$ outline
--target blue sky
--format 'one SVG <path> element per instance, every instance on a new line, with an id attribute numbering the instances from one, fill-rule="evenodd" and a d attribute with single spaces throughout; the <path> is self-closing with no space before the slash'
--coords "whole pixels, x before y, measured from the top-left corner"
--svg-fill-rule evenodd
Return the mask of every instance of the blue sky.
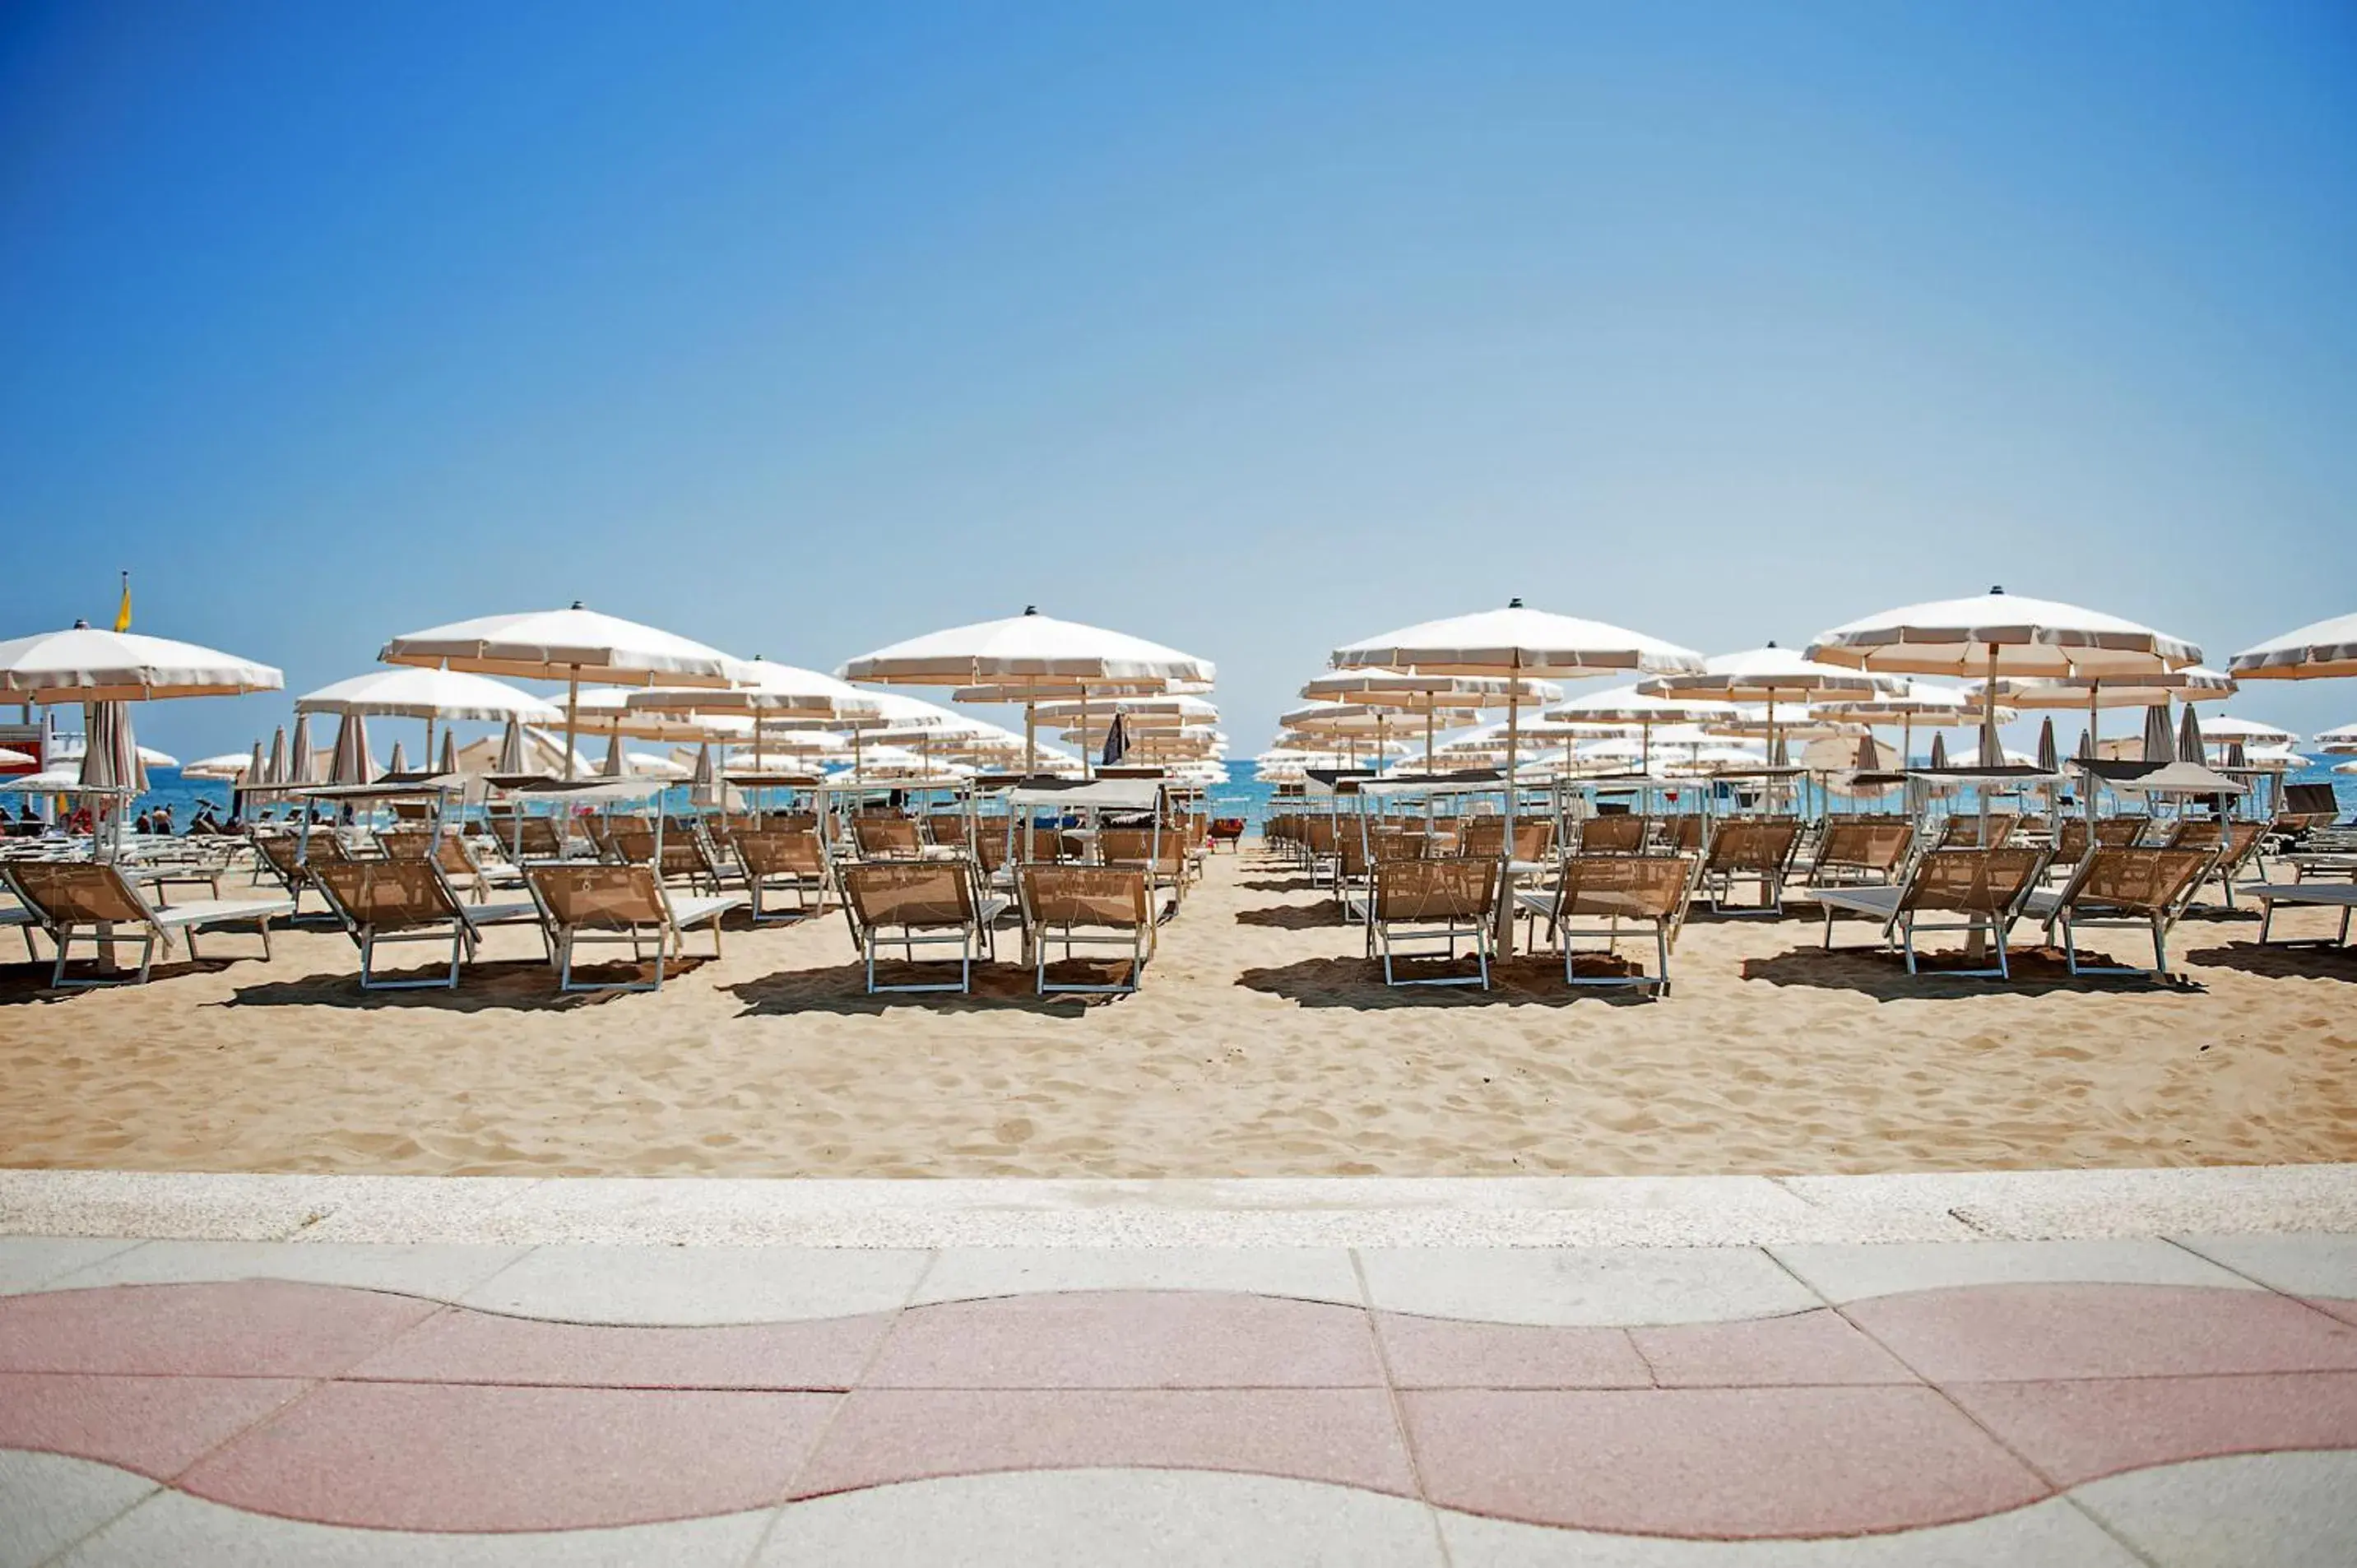
<path id="1" fill-rule="evenodd" d="M 365 669 L 385 634 L 464 616 L 581 599 L 746 653 L 827 667 L 877 643 L 1036 604 L 1217 659 L 1230 732 L 1247 754 L 1330 647 L 1407 621 L 1523 598 L 1720 652 L 1991 584 L 2113 609 L 2194 639 L 2217 656 L 2357 600 L 2357 12 L 2343 5 L 1001 5 L 19 4 L 0 17 L 0 636 L 111 614 L 117 569 L 135 572 L 138 626 L 280 663 L 295 693 Z M 141 735 L 183 755 L 242 746 L 285 705 L 249 699 L 149 706 Z M 2357 719 L 2357 682 L 2255 689 L 2233 707 L 2305 731 Z"/>

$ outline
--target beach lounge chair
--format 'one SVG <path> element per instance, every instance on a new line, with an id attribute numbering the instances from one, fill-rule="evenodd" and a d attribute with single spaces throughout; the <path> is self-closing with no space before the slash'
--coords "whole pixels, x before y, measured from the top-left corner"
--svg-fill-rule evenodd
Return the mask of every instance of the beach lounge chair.
<path id="1" fill-rule="evenodd" d="M 2060 886 L 2032 888 L 2022 904 L 2023 916 L 2040 922 L 2051 940 L 2058 925 L 2071 974 L 2118 974 L 2168 978 L 2166 938 L 2190 904 L 2213 857 L 2207 851 L 2099 847 L 2074 865 Z M 2151 969 L 2134 966 L 2081 966 L 2073 935 L 2081 926 L 2149 930 L 2156 961 Z"/>
<path id="2" fill-rule="evenodd" d="M 1717 823 L 1703 859 L 1698 880 L 1716 913 L 1724 912 L 1738 878 L 1756 878 L 1761 891 L 1759 907 L 1738 912 L 1781 917 L 1783 907 L 1783 890 L 1799 843 L 1803 825 L 1797 818 L 1730 819 Z"/>
<path id="3" fill-rule="evenodd" d="M 1145 964 L 1153 953 L 1156 922 L 1148 875 L 1143 869 L 1109 866 L 1038 865 L 1022 867 L 1019 878 L 1021 911 L 1027 943 L 1034 956 L 1037 993 L 1120 993 L 1138 990 Z M 1069 960 L 1079 944 L 1126 950 L 1129 966 L 1126 983 L 1111 984 L 1049 983 L 1048 972 L 1049 944 L 1059 944 Z"/>
<path id="4" fill-rule="evenodd" d="M 1497 859 L 1504 844 L 1504 827 L 1502 816 L 1473 816 L 1465 820 L 1459 834 L 1458 854 L 1464 859 Z M 1545 861 L 1553 853 L 1555 827 L 1552 819 L 1522 819 L 1516 821 L 1512 860 L 1529 865 Z"/>
<path id="5" fill-rule="evenodd" d="M 430 828 L 382 830 L 375 836 L 388 859 L 423 861 L 430 856 L 452 888 L 468 894 L 477 902 L 486 902 L 493 886 L 520 891 L 523 888 L 522 875 L 510 867 L 487 868 L 466 844 L 463 835 L 455 829 L 443 829 L 438 835 Z"/>
<path id="6" fill-rule="evenodd" d="M 692 822 L 675 827 L 667 823 L 661 836 L 659 875 L 665 883 L 685 882 L 693 888 L 717 895 L 734 875 L 717 862 L 700 832 Z M 657 835 L 651 827 L 637 822 L 618 821 L 608 826 L 614 851 L 623 864 L 654 865 L 658 858 Z"/>
<path id="7" fill-rule="evenodd" d="M 269 920 L 294 914 L 292 897 L 194 900 L 177 905 L 155 904 L 115 865 L 89 862 L 17 860 L 8 862 L 0 873 L 33 922 L 38 925 L 57 948 L 51 983 L 53 987 L 80 987 L 123 983 L 102 974 L 96 979 L 69 980 L 66 973 L 71 943 L 86 940 L 102 957 L 111 957 L 115 947 L 136 941 L 142 950 L 136 973 L 126 978 L 145 983 L 156 950 L 167 950 L 170 935 L 178 932 L 192 961 L 198 958 L 196 932 L 210 927 L 252 925 L 262 939 L 264 960 L 270 959 Z"/>
<path id="8" fill-rule="evenodd" d="M 303 893 L 315 887 L 307 865 L 350 858 L 340 839 L 331 830 L 320 829 L 309 833 L 307 845 L 296 833 L 256 834 L 253 841 L 257 853 L 254 872 L 256 886 L 274 881 L 284 890 L 294 907 L 293 913 L 299 914 Z"/>
<path id="9" fill-rule="evenodd" d="M 1582 855 L 1601 854 L 1636 855 L 1644 853 L 1651 822 L 1646 817 L 1622 812 L 1591 818 L 1579 824 L 1577 853 Z"/>
<path id="10" fill-rule="evenodd" d="M 2282 786 L 2282 806 L 2272 826 L 2275 832 L 2288 838 L 2299 838 L 2316 830 L 2334 826 L 2341 811 L 2330 783 L 2287 783 Z"/>
<path id="11" fill-rule="evenodd" d="M 1987 930 L 1996 950 L 1997 968 L 1944 972 L 1962 975 L 2010 977 L 2005 935 L 2045 864 L 2045 852 L 2028 848 L 1935 849 L 1919 858 L 1903 884 L 1878 886 L 1807 888 L 1799 896 L 1820 903 L 1824 912 L 1824 947 L 1830 951 L 1834 917 L 1838 910 L 1863 915 L 1879 921 L 1886 948 L 1896 939 L 1903 948 L 1910 974 L 1918 972 L 1914 940 L 1917 931 Z M 1926 913 L 1961 917 L 1931 924 L 1921 919 Z"/>
<path id="12" fill-rule="evenodd" d="M 1517 892 L 1517 903 L 1525 913 L 1547 919 L 1549 941 L 1562 950 L 1567 984 L 1649 987 L 1658 998 L 1670 989 L 1669 959 L 1699 863 L 1692 856 L 1581 853 L 1565 857 L 1555 887 Z M 1574 940 L 1603 939 L 1608 954 L 1617 948 L 1620 922 L 1652 925 L 1658 950 L 1656 970 L 1630 976 L 1577 976 Z M 1605 931 L 1575 931 L 1567 922 L 1578 918 L 1601 918 L 1609 922 Z"/>
<path id="13" fill-rule="evenodd" d="M 2298 939 L 2324 945 L 2346 945 L 2350 942 L 2352 916 L 2357 916 L 2357 880 L 2335 881 L 2305 880 L 2288 884 L 2261 884 L 2245 886 L 2244 892 L 2260 900 L 2263 916 L 2258 940 L 2261 945 L 2269 944 L 2276 904 L 2338 908 L 2341 911 L 2338 935 L 2331 939 Z M 2293 940 L 2287 940 L 2285 945 L 2293 945 Z"/>
<path id="14" fill-rule="evenodd" d="M 1491 927 L 1496 918 L 1500 867 L 1496 859 L 1418 859 L 1379 862 L 1374 867 L 1372 891 L 1363 896 L 1370 949 L 1382 959 L 1386 985 L 1478 985 L 1489 990 Z M 1401 979 L 1395 973 L 1394 958 L 1455 958 L 1462 939 L 1478 962 L 1478 975 Z M 1426 946 L 1403 950 L 1402 943 L 1429 944 L 1443 943 L 1438 952 Z"/>
<path id="15" fill-rule="evenodd" d="M 527 865 L 524 875 L 536 904 L 563 991 L 659 991 L 669 958 L 685 956 L 685 933 L 700 925 L 710 928 L 714 958 L 721 955 L 721 918 L 748 901 L 745 895 L 686 896 L 673 894 L 662 887 L 648 865 L 551 862 Z M 575 983 L 572 974 L 576 946 L 582 942 L 630 945 L 634 961 L 644 963 L 651 943 L 655 972 L 651 982 Z"/>
<path id="16" fill-rule="evenodd" d="M 759 831 L 740 826 L 736 832 L 735 845 L 751 904 L 751 918 L 755 924 L 795 920 L 823 911 L 830 880 L 830 869 L 824 843 L 815 831 Z M 791 892 L 796 900 L 793 908 L 772 914 L 764 906 L 768 895 Z"/>
<path id="17" fill-rule="evenodd" d="M 457 988 L 463 962 L 476 956 L 481 929 L 493 924 L 538 924 L 538 908 L 532 901 L 468 904 L 460 899 L 436 865 L 421 858 L 390 858 L 382 861 L 323 864 L 315 867 L 312 875 L 361 954 L 361 985 L 364 989 Z M 447 941 L 451 945 L 447 976 L 394 981 L 375 979 L 372 961 L 380 943 Z"/>
<path id="18" fill-rule="evenodd" d="M 1811 886 L 1871 884 L 1888 884 L 1899 875 L 1914 843 L 1912 823 L 1900 818 L 1865 818 L 1851 820 L 1831 820 L 1825 823 L 1806 878 Z"/>
<path id="19" fill-rule="evenodd" d="M 1964 812 L 1947 817 L 1935 847 L 1943 849 L 1983 847 L 1982 817 L 1976 812 Z M 2019 823 L 2019 814 L 1992 811 L 1986 817 L 1986 847 L 1998 847 L 2007 844 Z"/>
<path id="20" fill-rule="evenodd" d="M 924 831 L 927 838 L 933 846 L 962 849 L 967 846 L 969 820 L 963 812 L 931 812 L 924 820 Z"/>
<path id="21" fill-rule="evenodd" d="M 2192 818 L 2179 822 L 2167 838 L 2167 848 L 2208 851 L 2214 855 L 2213 863 L 2202 880 L 2205 886 L 2213 880 L 2219 884 L 2227 908 L 2234 909 L 2238 880 L 2245 871 L 2257 870 L 2269 824 L 2252 822 L 2221 822 L 2213 818 Z"/>
<path id="22" fill-rule="evenodd" d="M 1188 878 L 1187 847 L 1181 831 L 1167 827 L 1160 829 L 1107 828 L 1100 831 L 1097 843 L 1098 863 L 1103 866 L 1146 873 L 1153 889 L 1168 888 L 1182 897 Z"/>
<path id="23" fill-rule="evenodd" d="M 846 865 L 839 867 L 840 890 L 853 938 L 862 955 L 868 993 L 970 990 L 972 963 L 995 959 L 995 924 L 1013 905 L 1006 896 L 977 893 L 969 867 L 961 861 L 875 861 Z M 916 961 L 918 947 L 955 947 L 961 972 L 958 981 L 878 986 L 875 971 L 878 948 L 887 945 L 899 946 L 909 961 Z"/>

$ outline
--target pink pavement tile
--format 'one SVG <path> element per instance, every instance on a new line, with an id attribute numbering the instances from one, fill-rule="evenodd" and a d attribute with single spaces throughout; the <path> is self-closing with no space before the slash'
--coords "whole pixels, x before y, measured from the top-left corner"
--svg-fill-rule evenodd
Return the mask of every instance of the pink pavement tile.
<path id="1" fill-rule="evenodd" d="M 889 1313 L 801 1321 L 690 1327 L 587 1325 L 514 1317 L 458 1308 L 439 1313 L 345 1374 L 358 1380 L 603 1387 L 845 1391 L 853 1385 L 892 1320 Z"/>
<path id="2" fill-rule="evenodd" d="M 302 1393 L 311 1384 L 291 1380 L 116 1376 L 86 1374 L 0 1373 L 0 1447 L 42 1451 L 102 1461 L 158 1479 L 169 1479 L 211 1449 Z"/>
<path id="3" fill-rule="evenodd" d="M 1821 1308 L 1777 1317 L 1745 1321 L 1641 1327 L 1631 1330 L 1636 1348 L 1651 1366 L 1655 1380 L 1663 1387 L 1763 1387 L 1793 1385 L 1911 1383 L 1919 1380 L 1900 1362 L 1836 1312 Z"/>
<path id="4" fill-rule="evenodd" d="M 2146 1466 L 2235 1454 L 2298 1449 L 2357 1449 L 2357 1373 L 2309 1373 L 2066 1381 L 1959 1383 L 1949 1387 L 1949 1395 L 2059 1486 L 2074 1486 L 2101 1477 Z"/>
<path id="5" fill-rule="evenodd" d="M 2357 1369 L 2357 1326 L 2341 1322 L 2292 1298 L 2260 1291 L 2123 1284 L 1985 1285 L 1874 1298 L 1845 1306 L 1844 1313 L 1923 1376 L 1936 1381 L 2074 1379 Z"/>
<path id="6" fill-rule="evenodd" d="M 2026 1505 L 2050 1489 L 1932 1390 L 1917 1387 L 1546 1391 L 1466 1390 L 1406 1391 L 1400 1395 L 1428 1499 L 1445 1507 L 1526 1522 L 1622 1533 L 1723 1539 L 1837 1535 L 1900 1530 L 1980 1517 Z"/>
<path id="7" fill-rule="evenodd" d="M 1383 1376 L 1367 1316 L 1357 1307 L 1250 1294 L 1201 1292 L 1110 1292 L 1036 1294 L 937 1304 L 902 1312 L 864 1383 L 874 1388 L 1135 1388 L 1382 1387 Z"/>
<path id="8" fill-rule="evenodd" d="M 435 1302 L 362 1290 L 266 1280 L 105 1287 L 0 1298 L 0 1370 L 130 1373 L 171 1376 L 327 1377 L 336 1374 L 439 1309 Z"/>
<path id="9" fill-rule="evenodd" d="M 1403 1388 L 1645 1388 L 1653 1380 L 1626 1330 L 1615 1327 L 1498 1324 L 1387 1313 L 1378 1315 L 1377 1322 L 1394 1385 Z"/>
<path id="10" fill-rule="evenodd" d="M 2357 1300 L 2326 1297 L 2306 1297 L 2307 1304 L 2344 1322 L 2357 1326 Z"/>
<path id="11" fill-rule="evenodd" d="M 853 1393 L 793 1487 L 795 1497 L 810 1497 L 925 1477 L 1049 1469 L 1122 1467 L 1203 1469 L 1299 1478 L 1413 1497 L 1415 1483 L 1386 1392 L 1379 1390 L 1318 1389 L 1063 1391 L 861 1390 Z"/>
<path id="12" fill-rule="evenodd" d="M 501 1387 L 393 1383 L 330 1383 L 192 1467 L 178 1482 L 189 1494 L 245 1509 L 324 1523 L 388 1530 L 464 1531 L 546 1530 L 619 1526 L 721 1514 L 776 1503 L 841 1396 L 816 1393 Z"/>

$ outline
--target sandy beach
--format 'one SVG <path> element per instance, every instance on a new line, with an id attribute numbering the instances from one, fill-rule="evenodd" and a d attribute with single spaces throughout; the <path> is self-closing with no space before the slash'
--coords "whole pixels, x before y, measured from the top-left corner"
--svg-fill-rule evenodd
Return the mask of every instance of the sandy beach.
<path id="1" fill-rule="evenodd" d="M 1115 1000 L 1034 1000 L 1026 973 L 1002 963 L 974 998 L 867 998 L 839 915 L 791 929 L 730 929 L 724 959 L 691 966 L 657 993 L 558 999 L 529 931 L 500 931 L 458 993 L 361 993 L 350 940 L 318 925 L 281 933 L 275 961 L 168 966 L 149 987 L 45 995 L 30 964 L 0 967 L 0 1165 L 431 1174 L 844 1176 L 1239 1176 L 1766 1173 L 2309 1162 L 2357 1159 L 2357 953 L 2255 946 L 2255 916 L 2195 915 L 2175 941 L 2193 988 L 2070 978 L 2033 957 L 2013 984 L 1921 976 L 1871 950 L 1819 952 L 1816 919 L 1695 919 L 1677 950 L 1675 995 L 1658 1005 L 1565 990 L 1553 960 L 1515 960 L 1494 993 L 1387 990 L 1329 903 L 1272 859 L 1221 856 L 1165 934 L 1143 993 Z M 2322 935 L 2327 918 L 2303 911 L 2282 929 Z"/>

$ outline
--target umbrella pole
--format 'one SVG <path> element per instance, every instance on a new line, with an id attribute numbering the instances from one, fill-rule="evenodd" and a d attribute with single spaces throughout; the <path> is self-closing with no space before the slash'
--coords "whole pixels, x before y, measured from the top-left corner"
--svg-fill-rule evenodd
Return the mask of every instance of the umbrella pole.
<path id="1" fill-rule="evenodd" d="M 569 782 L 576 778 L 575 756 L 577 724 L 577 701 L 580 666 L 576 664 L 569 667 L 565 727 L 565 755 L 564 760 L 564 778 Z"/>
<path id="2" fill-rule="evenodd" d="M 2090 760 L 2100 757 L 2100 739 L 2098 730 L 2099 695 L 2100 679 L 2091 679 L 2089 691 L 2088 732 Z M 2084 781 L 2086 794 L 2083 803 L 2083 816 L 2090 824 L 2089 848 L 2093 848 L 2092 823 L 2094 818 L 2095 792 L 2093 777 L 2091 773 Z"/>
<path id="3" fill-rule="evenodd" d="M 1514 906 L 1512 883 L 1517 799 L 1517 779 L 1519 721 L 1519 660 L 1517 656 L 1509 686 L 1506 738 L 1506 795 L 1495 926 L 1495 944 L 1499 959 L 1512 957 Z"/>
<path id="4" fill-rule="evenodd" d="M 1037 776 L 1036 753 L 1036 701 L 1027 701 L 1024 705 L 1025 718 L 1025 772 L 1027 777 Z"/>
<path id="5" fill-rule="evenodd" d="M 1429 777 L 1434 771 L 1435 749 L 1436 709 L 1427 706 L 1425 715 L 1426 721 L 1426 774 Z"/>
<path id="6" fill-rule="evenodd" d="M 1088 687 L 1084 682 L 1080 687 L 1080 729 L 1084 780 L 1093 778 L 1095 765 L 1089 733 Z"/>

